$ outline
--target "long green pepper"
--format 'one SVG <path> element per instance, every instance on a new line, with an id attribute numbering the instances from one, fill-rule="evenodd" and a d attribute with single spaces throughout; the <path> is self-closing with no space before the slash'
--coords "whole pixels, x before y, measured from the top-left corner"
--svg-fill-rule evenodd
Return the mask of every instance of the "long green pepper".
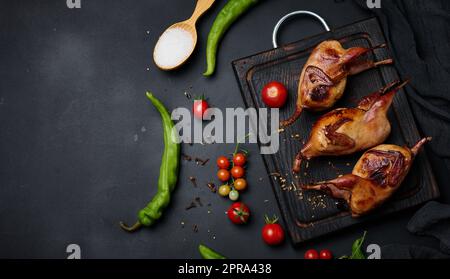
<path id="1" fill-rule="evenodd" d="M 245 12 L 252 6 L 258 2 L 258 0 L 229 0 L 217 16 L 209 33 L 207 41 L 206 55 L 207 61 L 207 71 L 202 75 L 207 76 L 211 76 L 214 72 L 216 64 L 216 57 L 218 48 L 220 41 L 226 32 L 233 23 Z"/>
<path id="2" fill-rule="evenodd" d="M 217 252 L 208 247 L 204 245 L 200 244 L 198 247 L 200 253 L 203 259 L 225 259 L 227 258 Z"/>
<path id="3" fill-rule="evenodd" d="M 138 221 L 133 226 L 129 227 L 120 221 L 120 225 L 125 231 L 132 232 L 138 229 L 142 226 L 148 227 L 154 224 L 162 215 L 163 210 L 167 207 L 170 201 L 171 192 L 174 190 L 177 182 L 180 157 L 180 145 L 177 141 L 178 137 L 169 113 L 162 103 L 148 91 L 146 94 L 148 98 L 159 112 L 161 116 L 164 130 L 164 140 L 165 148 L 163 153 L 158 184 L 158 191 L 151 201 L 146 207 L 139 211 L 138 216 Z"/>

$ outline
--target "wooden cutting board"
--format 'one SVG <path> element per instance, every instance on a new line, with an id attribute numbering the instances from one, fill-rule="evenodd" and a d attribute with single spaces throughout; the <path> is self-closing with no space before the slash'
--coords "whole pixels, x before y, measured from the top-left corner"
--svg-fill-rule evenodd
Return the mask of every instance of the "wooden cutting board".
<path id="1" fill-rule="evenodd" d="M 311 160 L 307 169 L 297 177 L 292 175 L 291 168 L 294 156 L 299 151 L 310 132 L 312 125 L 322 113 L 316 113 L 305 111 L 295 124 L 280 134 L 280 150 L 274 155 L 262 155 L 267 169 L 268 174 L 280 173 L 286 181 L 271 175 L 271 183 L 294 245 L 368 220 L 415 206 L 439 196 L 439 190 L 424 150 L 417 157 L 409 174 L 396 194 L 380 208 L 367 216 L 358 219 L 352 218 L 342 202 L 315 191 L 301 191 L 296 185 L 327 180 L 350 172 L 362 153 L 347 156 L 318 158 Z M 237 60 L 232 63 L 246 106 L 258 108 L 265 107 L 259 94 L 266 83 L 277 80 L 287 86 L 289 93 L 287 106 L 280 110 L 280 119 L 286 119 L 294 110 L 300 73 L 313 48 L 322 41 L 329 39 L 339 39 L 345 48 L 355 46 L 372 47 L 385 42 L 384 35 L 376 17 L 349 25 L 275 49 Z M 344 97 L 334 107 L 354 107 L 360 98 L 379 89 L 388 83 L 400 79 L 394 66 L 385 66 L 350 77 Z M 389 118 L 392 125 L 392 132 L 386 143 L 412 146 L 420 136 L 407 100 L 408 90 L 402 90 L 397 93 L 389 113 Z M 378 49 L 369 57 L 378 61 L 391 57 L 388 49 Z"/>

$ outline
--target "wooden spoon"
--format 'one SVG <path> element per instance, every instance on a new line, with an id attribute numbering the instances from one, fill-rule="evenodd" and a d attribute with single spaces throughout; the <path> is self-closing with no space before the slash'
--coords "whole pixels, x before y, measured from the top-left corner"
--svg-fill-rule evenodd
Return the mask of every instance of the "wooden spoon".
<path id="1" fill-rule="evenodd" d="M 167 28 L 158 40 L 153 53 L 153 58 L 157 66 L 162 70 L 166 70 L 166 71 L 175 69 L 179 67 L 185 63 L 194 51 L 197 42 L 197 38 L 196 23 L 200 16 L 204 13 L 211 7 L 215 0 L 198 0 L 196 6 L 195 10 L 190 18 L 184 21 L 176 23 Z M 192 39 L 192 45 L 189 51 L 188 49 L 183 59 L 175 65 L 167 66 L 169 65 L 161 65 L 156 58 L 158 45 L 160 42 L 163 35 L 171 29 L 181 29 L 187 31 L 191 35 Z"/>

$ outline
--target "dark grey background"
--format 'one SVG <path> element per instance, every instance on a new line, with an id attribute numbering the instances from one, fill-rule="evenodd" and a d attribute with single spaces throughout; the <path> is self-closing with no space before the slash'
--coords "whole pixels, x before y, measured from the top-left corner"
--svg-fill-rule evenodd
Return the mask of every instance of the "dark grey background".
<path id="1" fill-rule="evenodd" d="M 82 258 L 198 258 L 197 245 L 202 242 L 232 258 L 302 258 L 305 250 L 311 248 L 330 248 L 337 256 L 349 253 L 352 241 L 368 230 L 367 242 L 382 245 L 396 243 L 438 246 L 432 239 L 412 236 L 404 228 L 415 210 L 410 210 L 308 242 L 295 250 L 287 241 L 282 247 L 272 248 L 262 243 L 260 235 L 264 213 L 280 215 L 263 163 L 256 146 L 247 146 L 251 153 L 247 177 L 251 188 L 241 198 L 253 209 L 252 223 L 242 227 L 231 225 L 223 213 L 231 202 L 211 193 L 206 186 L 207 181 L 216 181 L 214 158 L 232 152 L 234 145 L 183 145 L 183 153 L 213 160 L 202 167 L 183 161 L 178 185 L 169 208 L 156 226 L 130 235 L 118 228 L 118 221 L 134 222 L 137 211 L 147 203 L 155 191 L 163 145 L 159 115 L 144 96 L 145 90 L 152 90 L 170 109 L 192 105 L 183 94 L 186 90 L 193 95 L 205 94 L 212 105 L 220 108 L 244 106 L 230 63 L 232 60 L 271 48 L 271 31 L 277 20 L 286 13 L 300 9 L 312 10 L 324 16 L 332 27 L 342 26 L 371 16 L 348 0 L 341 1 L 325 0 L 318 1 L 282 0 L 263 1 L 233 26 L 221 44 L 217 74 L 208 80 L 201 75 L 205 66 L 205 41 L 214 17 L 226 1 L 221 0 L 198 22 L 199 44 L 189 62 L 179 71 L 168 73 L 158 71 L 152 61 L 152 50 L 159 35 L 169 24 L 189 18 L 196 1 L 178 0 L 113 0 L 82 0 L 82 9 L 68 9 L 65 0 L 53 1 L 1 0 L 0 5 L 0 258 L 66 258 L 66 245 L 73 243 L 81 245 Z M 323 31 L 319 24 L 305 19 L 294 20 L 282 30 L 280 42 L 294 41 Z M 201 197 L 204 204 L 211 203 L 211 207 L 200 207 L 187 211 L 183 208 L 197 196 Z M 195 189 L 187 178 L 196 175 L 199 186 Z M 200 230 L 196 233 L 191 229 L 195 223 Z"/>

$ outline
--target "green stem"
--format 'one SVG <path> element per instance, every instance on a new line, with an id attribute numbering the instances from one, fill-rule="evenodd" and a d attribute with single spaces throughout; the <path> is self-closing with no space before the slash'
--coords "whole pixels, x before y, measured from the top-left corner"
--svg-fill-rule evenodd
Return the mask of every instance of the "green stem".
<path id="1" fill-rule="evenodd" d="M 130 227 L 125 224 L 126 223 L 120 222 L 120 227 L 126 231 L 129 232 L 133 232 L 139 229 L 139 227 L 140 229 L 142 225 L 138 220 L 134 225 Z"/>

